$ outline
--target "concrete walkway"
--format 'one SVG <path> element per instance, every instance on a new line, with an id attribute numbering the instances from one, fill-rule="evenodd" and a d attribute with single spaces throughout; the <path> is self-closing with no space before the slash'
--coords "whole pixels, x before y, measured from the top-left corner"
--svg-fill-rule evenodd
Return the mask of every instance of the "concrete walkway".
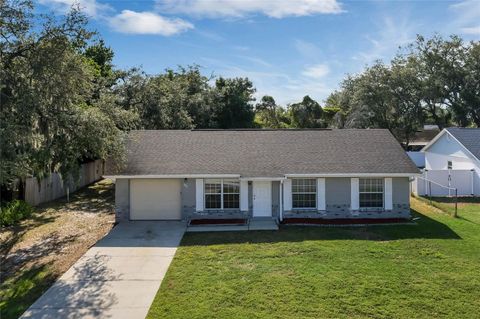
<path id="1" fill-rule="evenodd" d="M 105 237 L 89 250 L 43 295 L 23 314 L 22 318 L 126 318 L 133 319 L 145 317 L 164 276 L 171 262 L 186 228 L 185 222 L 167 222 L 137 221 L 120 223 Z"/>
<path id="2" fill-rule="evenodd" d="M 271 219 L 251 219 L 247 225 L 202 225 L 188 226 L 186 232 L 211 232 L 222 231 L 226 232 L 233 231 L 238 231 L 261 230 L 277 230 L 279 229 L 278 225 L 275 220 Z"/>

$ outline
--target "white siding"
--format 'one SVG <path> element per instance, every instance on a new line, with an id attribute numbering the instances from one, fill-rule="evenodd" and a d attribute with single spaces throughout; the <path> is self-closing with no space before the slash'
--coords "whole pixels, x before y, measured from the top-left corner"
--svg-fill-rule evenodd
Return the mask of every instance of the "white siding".
<path id="1" fill-rule="evenodd" d="M 284 192 L 284 210 L 288 211 L 292 209 L 292 180 L 290 179 L 286 179 L 283 184 Z"/>
<path id="2" fill-rule="evenodd" d="M 240 183 L 240 210 L 243 211 L 248 211 L 248 181 L 244 180 L 241 180 Z"/>
<path id="3" fill-rule="evenodd" d="M 325 178 L 318 178 L 317 181 L 317 209 L 320 210 L 326 210 L 326 206 L 325 189 Z"/>
<path id="4" fill-rule="evenodd" d="M 204 209 L 204 180 L 202 179 L 196 179 L 196 193 L 195 191 L 196 197 L 196 211 L 203 211 Z"/>
<path id="5" fill-rule="evenodd" d="M 393 195 L 392 182 L 392 178 L 385 178 L 384 197 L 384 205 L 385 210 L 392 210 L 393 208 Z"/>
<path id="6" fill-rule="evenodd" d="M 428 170 L 440 170 L 447 169 L 447 165 L 448 161 L 451 161 L 453 165 L 452 169 L 457 170 L 463 170 L 474 169 L 478 172 L 480 172 L 480 162 L 471 155 L 463 146 L 447 133 L 445 133 L 432 145 L 425 151 L 425 168 Z"/>
<path id="7" fill-rule="evenodd" d="M 359 208 L 359 178 L 351 178 L 351 210 L 358 210 Z"/>

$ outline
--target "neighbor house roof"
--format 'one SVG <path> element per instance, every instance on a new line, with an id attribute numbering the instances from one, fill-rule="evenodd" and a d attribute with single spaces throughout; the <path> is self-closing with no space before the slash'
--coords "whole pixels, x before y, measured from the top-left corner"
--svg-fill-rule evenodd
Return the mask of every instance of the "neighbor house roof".
<path id="1" fill-rule="evenodd" d="M 109 175 L 123 176 L 140 175 L 199 175 L 236 174 L 242 177 L 279 177 L 296 174 L 324 174 L 328 175 L 341 174 L 417 174 L 419 171 L 389 131 L 380 129 L 335 129 L 331 130 L 142 130 L 129 132 L 127 144 L 127 165 L 120 173 L 109 172 Z"/>
<path id="2" fill-rule="evenodd" d="M 480 160 L 480 128 L 462 128 L 453 127 L 445 129 L 459 142 L 471 153 L 478 159 Z"/>

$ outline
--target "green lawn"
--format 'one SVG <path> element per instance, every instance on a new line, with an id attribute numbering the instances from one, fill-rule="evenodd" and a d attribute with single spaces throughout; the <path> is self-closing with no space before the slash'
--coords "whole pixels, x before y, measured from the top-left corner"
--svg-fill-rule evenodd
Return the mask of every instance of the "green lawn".
<path id="1" fill-rule="evenodd" d="M 148 318 L 468 318 L 479 317 L 480 309 L 480 203 L 460 205 L 459 218 L 455 219 L 439 209 L 430 206 L 423 201 L 411 199 L 418 225 L 380 226 L 345 228 L 305 227 L 283 227 L 277 232 L 197 233 L 186 234 L 151 307 Z"/>

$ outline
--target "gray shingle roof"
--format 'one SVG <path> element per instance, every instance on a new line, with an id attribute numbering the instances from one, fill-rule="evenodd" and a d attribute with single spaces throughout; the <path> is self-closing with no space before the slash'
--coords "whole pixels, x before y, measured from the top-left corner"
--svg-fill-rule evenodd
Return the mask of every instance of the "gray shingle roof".
<path id="1" fill-rule="evenodd" d="M 332 130 L 177 130 L 143 130 L 130 132 L 127 144 L 127 164 L 125 169 L 117 175 L 155 175 L 184 174 L 239 174 L 243 177 L 280 177 L 286 174 L 334 174 L 357 173 L 418 173 L 418 170 L 388 130 L 374 129 L 336 129 Z"/>
<path id="2" fill-rule="evenodd" d="M 453 127 L 445 129 L 456 138 L 466 148 L 478 159 L 480 160 L 480 128 L 462 128 Z"/>

